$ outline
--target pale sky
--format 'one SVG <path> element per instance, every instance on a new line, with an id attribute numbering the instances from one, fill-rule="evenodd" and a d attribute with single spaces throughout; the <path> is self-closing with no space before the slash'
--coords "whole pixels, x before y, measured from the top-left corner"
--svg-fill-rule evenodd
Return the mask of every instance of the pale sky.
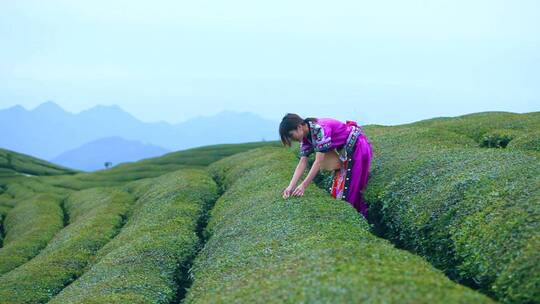
<path id="1" fill-rule="evenodd" d="M 0 1 L 0 109 L 18 104 L 30 109 L 50 99 L 70 112 L 79 112 L 97 104 L 110 105 L 115 104 L 146 122 L 162 120 L 175 123 L 200 115 L 212 115 L 224 110 L 252 112 L 276 121 L 289 112 L 310 116 L 355 120 L 361 124 L 400 124 L 438 116 L 453 116 L 482 111 L 532 112 L 540 110 L 540 0 L 371 1 L 300 1 L 286 0 L 260 1 L 135 1 Z"/>

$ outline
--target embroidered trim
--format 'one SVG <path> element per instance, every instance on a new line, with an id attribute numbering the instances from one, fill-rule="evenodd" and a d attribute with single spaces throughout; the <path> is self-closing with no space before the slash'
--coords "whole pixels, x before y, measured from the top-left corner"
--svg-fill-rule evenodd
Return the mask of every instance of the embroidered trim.
<path id="1" fill-rule="evenodd" d="M 314 152 L 328 152 L 332 146 L 331 137 L 325 137 L 324 128 L 319 124 L 309 121 L 308 123 L 311 130 L 311 145 L 307 147 L 304 144 L 302 140 L 300 143 L 300 149 L 299 156 L 308 156 Z M 344 147 L 338 150 L 339 157 L 341 161 L 346 161 L 349 155 L 353 155 L 356 142 L 358 138 L 363 134 L 365 134 L 362 127 L 351 121 L 347 121 L 348 124 L 353 124 L 352 129 L 349 134 Z"/>
<path id="2" fill-rule="evenodd" d="M 353 128 L 349 134 L 349 135 L 346 142 L 346 151 L 348 155 L 352 155 L 354 152 L 354 147 L 359 136 L 363 135 L 363 131 L 361 127 L 357 126 L 353 126 Z"/>
<path id="3" fill-rule="evenodd" d="M 320 124 L 315 123 L 309 120 L 309 124 L 311 128 L 312 132 L 311 131 L 312 144 L 314 148 L 314 151 L 319 152 L 326 152 L 330 150 L 332 144 L 330 135 L 329 137 L 325 136 L 324 129 Z"/>

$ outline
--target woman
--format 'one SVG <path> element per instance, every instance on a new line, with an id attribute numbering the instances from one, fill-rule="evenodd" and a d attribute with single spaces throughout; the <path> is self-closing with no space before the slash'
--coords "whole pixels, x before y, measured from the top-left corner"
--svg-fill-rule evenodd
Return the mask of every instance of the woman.
<path id="1" fill-rule="evenodd" d="M 372 148 L 366 136 L 360 127 L 353 121 L 342 122 L 331 118 L 309 118 L 303 119 L 296 114 L 289 113 L 283 117 L 279 127 L 279 131 L 282 143 L 286 146 L 291 146 L 291 139 L 300 142 L 300 159 L 289 185 L 283 192 L 283 199 L 292 196 L 302 196 L 306 188 L 311 182 L 323 164 L 328 163 L 325 158 L 331 157 L 335 158 L 336 154 L 328 153 L 339 153 L 340 165 L 333 172 L 333 180 L 330 190 L 333 197 L 345 200 L 366 218 L 368 213 L 368 206 L 363 198 L 363 192 L 367 184 L 372 155 Z M 296 187 L 297 182 L 301 177 L 308 163 L 308 156 L 316 151 L 315 160 L 306 178 Z"/>

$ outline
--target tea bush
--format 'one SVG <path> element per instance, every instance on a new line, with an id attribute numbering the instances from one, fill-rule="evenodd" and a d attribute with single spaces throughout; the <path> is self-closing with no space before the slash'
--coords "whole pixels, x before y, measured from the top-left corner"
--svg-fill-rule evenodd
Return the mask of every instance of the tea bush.
<path id="1" fill-rule="evenodd" d="M 21 174 L 23 173 L 33 175 L 47 175 L 70 174 L 76 173 L 78 171 L 64 167 L 27 155 L 0 148 L 0 167 L 2 173 L 0 175 L 6 175 Z"/>
<path id="2" fill-rule="evenodd" d="M 506 130 L 495 130 L 488 132 L 484 133 L 480 141 L 480 147 L 497 148 L 505 148 L 512 139 L 516 136 L 514 132 Z"/>
<path id="3" fill-rule="evenodd" d="M 530 133 L 530 129 L 538 125 L 539 115 L 534 113 L 519 121 L 513 114 L 510 120 L 482 117 L 481 122 L 472 122 L 465 118 L 443 120 L 446 129 L 474 136 L 485 134 L 501 134 L 501 127 L 507 127 L 515 137 L 505 149 L 486 149 L 455 145 L 443 147 L 435 142 L 426 141 L 414 124 L 406 132 L 403 127 L 389 128 L 370 138 L 375 155 L 365 197 L 370 204 L 371 222 L 379 224 L 378 230 L 386 237 L 396 242 L 399 246 L 419 253 L 454 279 L 466 284 L 477 287 L 486 293 L 505 302 L 540 302 L 540 269 L 537 263 L 530 262 L 538 259 L 537 240 L 540 230 L 540 163 L 533 149 L 518 149 L 513 144 L 519 137 Z M 421 131 L 428 127 L 428 123 L 422 123 Z"/>
<path id="4" fill-rule="evenodd" d="M 47 244 L 59 230 L 63 228 L 63 220 L 64 216 L 60 205 L 62 197 L 50 194 L 38 194 L 31 198 L 20 203 L 7 214 L 3 224 L 5 235 L 2 248 L 0 248 L 0 275 L 5 273 L 19 266 L 37 255 Z"/>
<path id="5" fill-rule="evenodd" d="M 273 303 L 277 302 L 304 303 L 308 302 L 327 303 L 373 302 L 378 303 L 473 303 L 492 302 L 485 296 L 451 281 L 423 259 L 405 251 L 394 248 L 389 242 L 370 233 L 368 225 L 348 203 L 331 198 L 322 190 L 314 186 L 308 187 L 304 196 L 284 200 L 281 196 L 283 189 L 288 183 L 296 162 L 295 155 L 285 149 L 275 148 L 261 148 L 229 157 L 210 165 L 210 169 L 225 192 L 218 200 L 211 212 L 210 220 L 205 230 L 208 240 L 205 246 L 196 258 L 190 272 L 194 281 L 188 292 L 185 303 Z"/>
<path id="6" fill-rule="evenodd" d="M 452 117 L 437 118 L 424 120 L 408 124 L 401 125 L 398 127 L 414 129 L 420 127 L 444 130 L 464 135 L 472 139 L 477 143 L 480 144 L 485 134 L 496 130 L 517 135 L 527 133 L 531 131 L 540 129 L 540 112 L 532 112 L 523 114 L 507 112 L 498 112 L 482 112 Z"/>
<path id="7" fill-rule="evenodd" d="M 217 197 L 217 187 L 211 178 L 205 171 L 197 169 L 187 169 L 176 171 L 156 178 L 137 181 L 128 184 L 124 187 L 137 199 L 128 221 L 121 233 L 98 252 L 95 264 L 82 276 L 66 288 L 48 303 L 170 303 L 182 297 L 188 265 L 200 246 L 200 241 L 196 232 L 197 226 Z"/>
<path id="8" fill-rule="evenodd" d="M 97 251 L 118 233 L 118 229 L 122 226 L 124 217 L 132 201 L 130 195 L 125 192 L 110 188 L 95 188 L 77 192 L 69 196 L 65 202 L 65 208 L 69 218 L 69 225 L 59 231 L 42 251 L 34 258 L 0 277 L 0 303 L 42 303 L 47 301 L 82 274 L 86 266 L 92 263 L 92 258 Z"/>
<path id="9" fill-rule="evenodd" d="M 202 168 L 213 162 L 222 158 L 236 153 L 263 146 L 274 146 L 278 145 L 278 141 L 271 141 L 267 142 L 259 142 L 236 144 L 224 144 L 200 147 L 169 153 L 159 157 L 152 158 L 130 163 L 123 163 L 106 170 L 100 170 L 93 172 L 86 172 L 73 175 L 49 176 L 40 178 L 43 182 L 57 187 L 66 188 L 73 190 L 79 190 L 93 187 L 108 186 L 119 186 L 131 181 L 155 177 L 184 168 L 191 168 L 195 167 Z"/>
<path id="10" fill-rule="evenodd" d="M 508 148 L 511 149 L 529 150 L 531 151 L 540 152 L 540 131 L 532 131 L 527 133 L 523 133 L 519 135 L 509 143 Z"/>

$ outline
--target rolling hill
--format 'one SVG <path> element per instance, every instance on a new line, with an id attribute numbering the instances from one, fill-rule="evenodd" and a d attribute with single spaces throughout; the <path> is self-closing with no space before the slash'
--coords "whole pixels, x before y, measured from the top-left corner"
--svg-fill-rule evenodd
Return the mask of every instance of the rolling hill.
<path id="1" fill-rule="evenodd" d="M 350 204 L 333 199 L 326 191 L 331 176 L 321 172 L 303 197 L 281 198 L 281 192 L 288 182 L 298 160 L 296 144 L 289 150 L 276 141 L 213 145 L 179 151 L 94 172 L 78 172 L 9 151 L 11 161 L 3 160 L 5 172 L 0 178 L 1 245 L 0 252 L 0 303 L 108 303 L 351 302 L 406 303 L 540 303 L 539 253 L 540 245 L 540 182 L 539 139 L 540 113 L 483 112 L 455 117 L 441 117 L 398 126 L 363 126 L 375 152 L 365 195 L 370 207 L 370 217 L 366 221 Z"/>

